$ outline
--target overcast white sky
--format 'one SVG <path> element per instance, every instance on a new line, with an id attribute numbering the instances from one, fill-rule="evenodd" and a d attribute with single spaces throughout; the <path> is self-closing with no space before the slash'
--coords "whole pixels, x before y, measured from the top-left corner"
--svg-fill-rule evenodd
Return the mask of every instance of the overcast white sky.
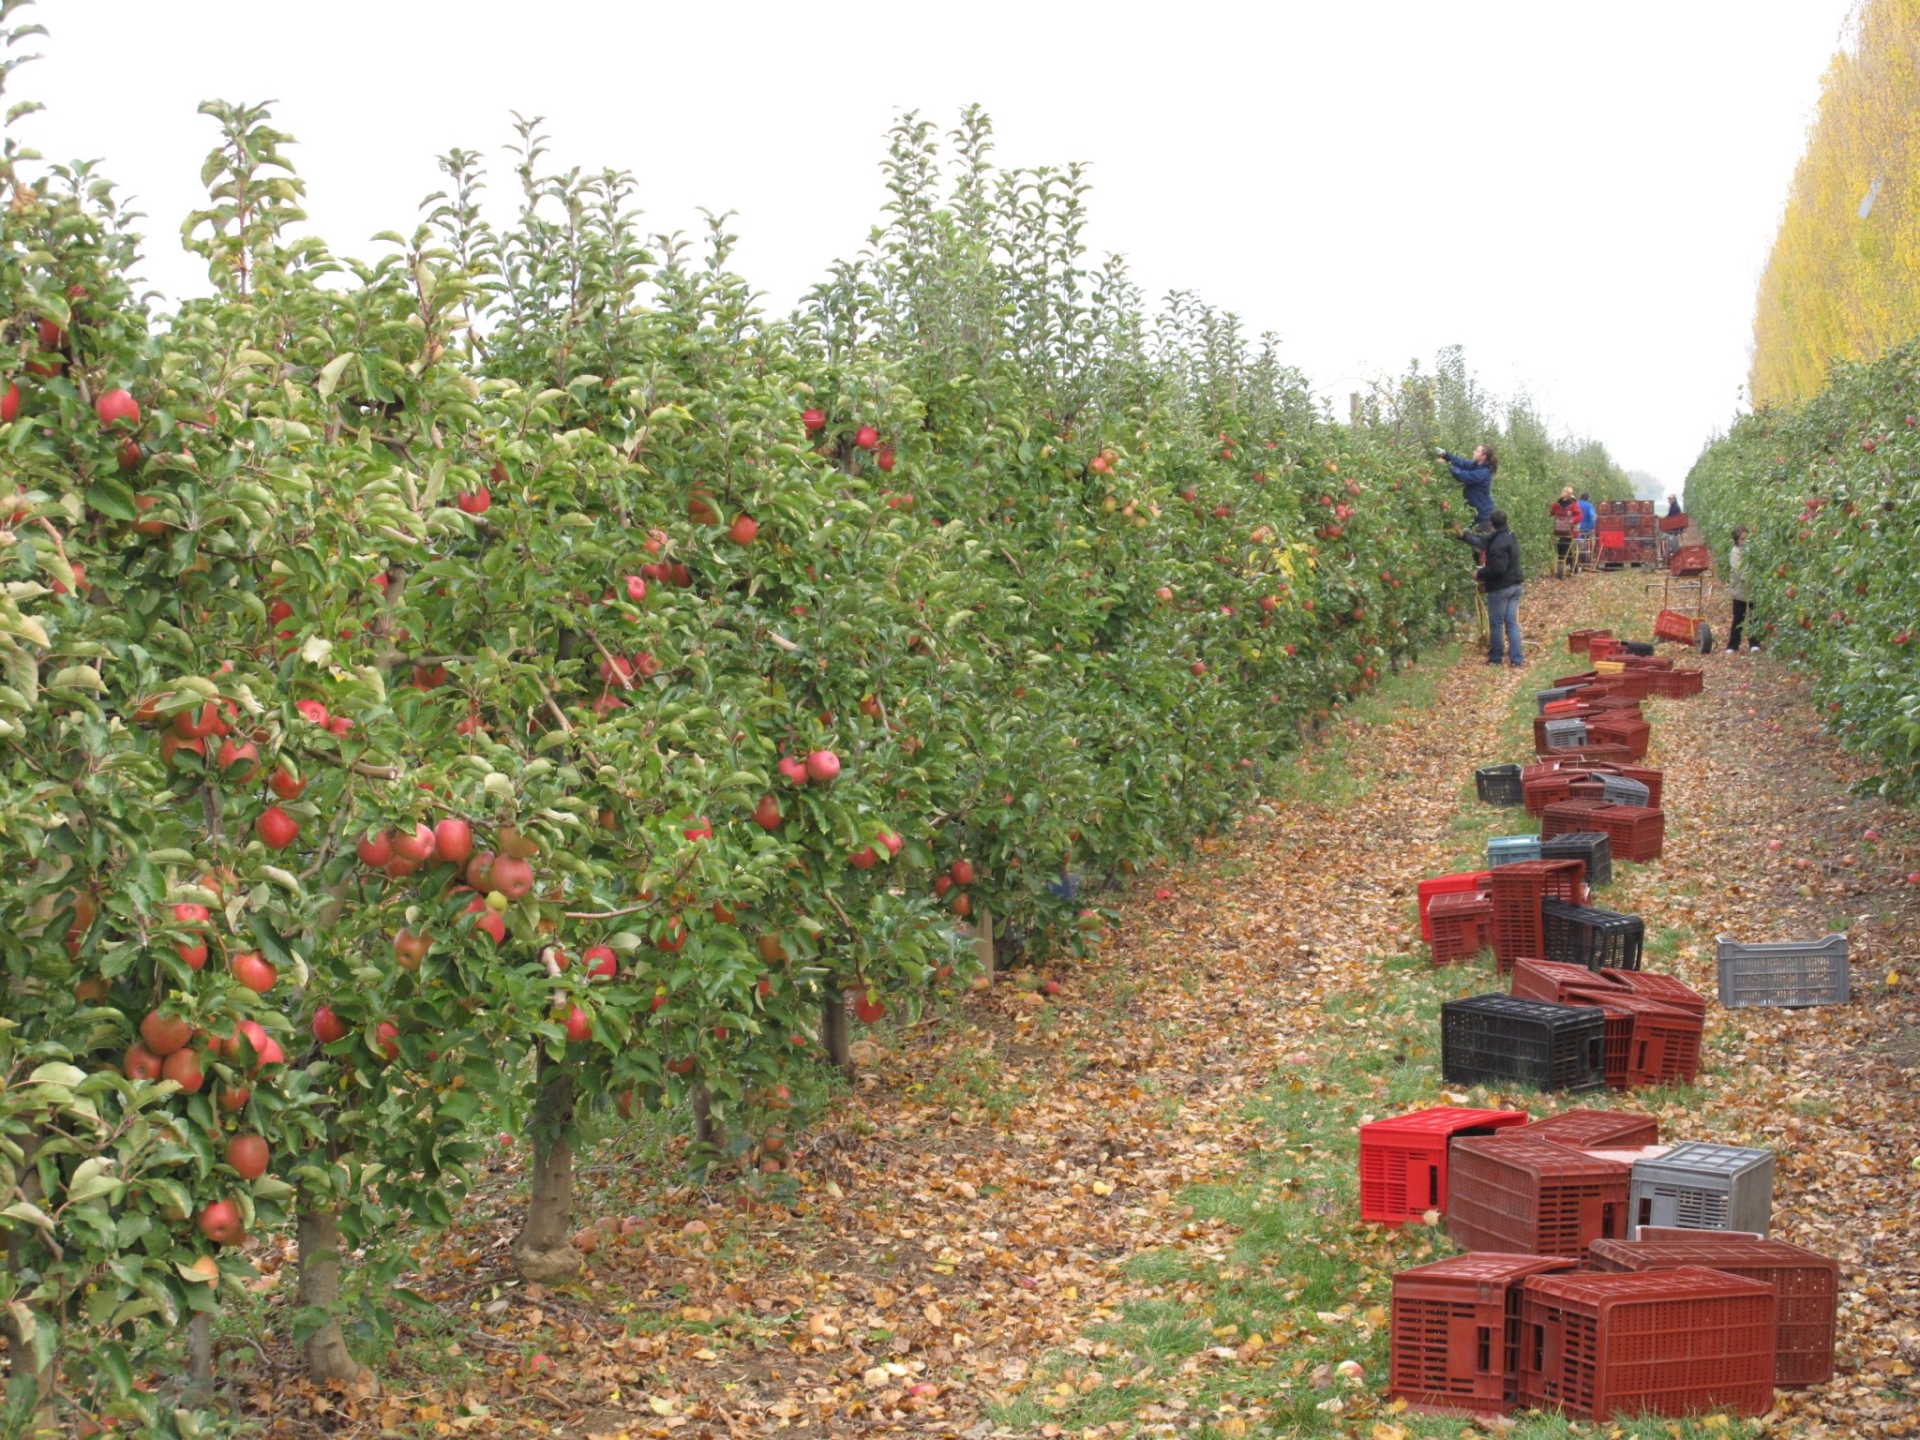
<path id="1" fill-rule="evenodd" d="M 836 258 L 860 247 L 884 197 L 877 169 L 885 129 L 904 107 L 948 121 L 969 100 L 990 110 L 1003 164 L 1092 162 L 1095 248 L 1123 252 L 1150 295 L 1185 287 L 1283 337 L 1286 355 L 1335 398 L 1454 342 L 1495 391 L 1528 390 L 1563 428 L 1604 439 L 1620 462 L 1678 484 L 1706 438 L 1735 412 L 1746 373 L 1753 291 L 1849 0 L 1270 0 L 1266 5 L 1027 3 L 805 5 L 384 0 L 44 0 L 27 14 L 52 30 L 8 95 L 50 105 L 16 131 L 52 159 L 98 158 L 149 215 L 148 277 L 172 295 L 204 285 L 176 238 L 214 131 L 194 110 L 201 99 L 272 100 L 309 187 L 312 224 L 339 253 L 371 254 L 374 232 L 412 229 L 419 200 L 439 184 L 433 156 L 456 144 L 490 152 L 502 201 L 513 181 L 501 151 L 513 109 L 546 116 L 557 162 L 631 169 L 653 228 L 695 227 L 698 206 L 739 210 L 737 265 L 783 310 Z"/>

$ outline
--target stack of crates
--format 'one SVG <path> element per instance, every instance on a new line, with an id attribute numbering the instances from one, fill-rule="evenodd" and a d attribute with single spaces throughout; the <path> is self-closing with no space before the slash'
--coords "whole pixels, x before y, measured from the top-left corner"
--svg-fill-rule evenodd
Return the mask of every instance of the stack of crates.
<path id="1" fill-rule="evenodd" d="M 1490 873 L 1494 912 L 1493 943 L 1501 974 L 1507 972 L 1516 958 L 1540 956 L 1543 952 L 1542 900 L 1552 898 L 1576 905 L 1587 899 L 1582 862 L 1565 859 L 1525 861 L 1503 866 Z"/>
<path id="2" fill-rule="evenodd" d="M 1528 1084 L 1542 1090 L 1586 1091 L 1605 1087 L 1605 1033 L 1603 1012 L 1596 1006 L 1565 1006 L 1516 998 L 1496 993 L 1447 1002 L 1442 1005 L 1442 1075 L 1449 1084 Z"/>
<path id="3" fill-rule="evenodd" d="M 1527 1112 L 1440 1106 L 1366 1123 L 1359 1127 L 1361 1220 L 1390 1226 L 1423 1221 L 1428 1211 L 1446 1210 L 1449 1150 L 1456 1140 L 1490 1135 L 1529 1122 Z"/>
<path id="4" fill-rule="evenodd" d="M 1440 965 L 1470 959 L 1491 946 L 1493 903 L 1490 897 L 1479 892 L 1458 891 L 1436 895 L 1426 909 L 1433 964 Z"/>
<path id="5" fill-rule="evenodd" d="M 1774 1285 L 1779 1297 L 1775 1386 L 1793 1388 L 1824 1384 L 1833 1377 L 1839 1276 L 1836 1260 L 1788 1242 L 1756 1236 L 1650 1229 L 1634 1241 L 1598 1241 L 1589 1249 L 1588 1266 L 1606 1274 L 1698 1266 Z"/>
<path id="6" fill-rule="evenodd" d="M 1717 937 L 1718 999 L 1725 1008 L 1772 1007 L 1792 1008 L 1845 1003 L 1851 998 L 1848 936 L 1836 933 L 1816 942 L 1741 943 L 1725 935 Z"/>
<path id="7" fill-rule="evenodd" d="M 1449 1235 L 1464 1249 L 1584 1258 L 1588 1245 L 1599 1239 L 1626 1238 L 1631 1165 L 1546 1139 L 1528 1138 L 1526 1126 L 1497 1137 L 1458 1141 L 1450 1155 L 1447 1221 Z"/>
<path id="8" fill-rule="evenodd" d="M 1490 870 L 1514 863 L 1541 859 L 1541 838 L 1537 835 L 1490 836 L 1486 847 L 1487 865 Z"/>
<path id="9" fill-rule="evenodd" d="M 1576 990 L 1574 1003 L 1599 1003 L 1606 1017 L 1607 1054 L 1606 1065 L 1608 1086 L 1620 1090 L 1678 1083 L 1691 1083 L 1697 1078 L 1704 1018 L 1626 989 L 1601 997 L 1591 997 L 1591 992 Z"/>
<path id="10" fill-rule="evenodd" d="M 1571 631 L 1568 638 L 1569 653 L 1578 654 L 1588 653 L 1591 641 L 1595 638 L 1611 638 L 1611 630 L 1590 628 Z"/>
<path id="11" fill-rule="evenodd" d="M 1633 1228 L 1653 1226 L 1705 1231 L 1737 1231 L 1765 1236 L 1770 1230 L 1774 1158 L 1771 1151 L 1701 1142 L 1681 1143 L 1659 1159 L 1637 1162 L 1633 1168 L 1631 1191 Z"/>
<path id="12" fill-rule="evenodd" d="M 1491 1254 L 1467 1254 L 1400 1272 L 1393 1278 L 1389 1396 L 1418 1412 L 1485 1416 L 1507 1412 L 1518 1400 L 1518 1354 L 1521 1283 L 1526 1277 L 1571 1270 L 1576 1262 L 1564 1257 Z"/>
<path id="13" fill-rule="evenodd" d="M 1642 1273 L 1544 1275 L 1526 1279 L 1521 1299 L 1519 1403 L 1603 1423 L 1618 1415 L 1764 1414 L 1772 1407 L 1778 1327 L 1778 1302 L 1772 1285 L 1740 1276 L 1690 1266 Z"/>

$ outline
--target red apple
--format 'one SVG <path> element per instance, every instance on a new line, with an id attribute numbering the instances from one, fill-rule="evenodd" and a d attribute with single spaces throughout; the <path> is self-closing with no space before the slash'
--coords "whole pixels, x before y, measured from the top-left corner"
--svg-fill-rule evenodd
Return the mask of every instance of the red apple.
<path id="1" fill-rule="evenodd" d="M 392 845 L 395 856 L 420 865 L 434 859 L 436 840 L 435 830 L 423 823 L 418 822 L 411 833 L 401 832 L 393 838 Z"/>
<path id="2" fill-rule="evenodd" d="M 243 986 L 259 994 L 263 994 L 272 989 L 277 981 L 277 969 L 256 952 L 240 952 L 231 957 L 230 968 L 235 980 Z"/>
<path id="3" fill-rule="evenodd" d="M 1199 661 L 1195 661 L 1190 666 L 1191 673 L 1197 677 L 1202 676 L 1206 673 L 1206 667 L 1204 663 Z"/>
<path id="4" fill-rule="evenodd" d="M 975 871 L 969 860 L 961 859 L 954 862 L 950 868 L 950 874 L 955 884 L 963 886 L 972 884 L 975 878 Z"/>
<path id="5" fill-rule="evenodd" d="M 219 1105 L 222 1111 L 229 1114 L 236 1114 L 245 1108 L 250 1098 L 249 1088 L 226 1086 L 219 1093 Z"/>
<path id="6" fill-rule="evenodd" d="M 301 716 L 317 726 L 326 727 L 329 721 L 329 713 L 325 705 L 315 700 L 302 700 L 296 703 L 296 709 Z"/>
<path id="7" fill-rule="evenodd" d="M 20 410 L 22 398 L 18 383 L 11 383 L 0 397 L 0 423 L 10 423 L 16 419 Z"/>
<path id="8" fill-rule="evenodd" d="M 855 1013 L 862 1023 L 871 1024 L 876 1022 L 886 1014 L 885 1002 L 873 997 L 870 993 L 863 993 L 855 1000 Z"/>
<path id="9" fill-rule="evenodd" d="M 472 853 L 473 839 L 471 827 L 464 819 L 450 817 L 440 821 L 433 829 L 433 849 L 439 860 L 463 866 Z"/>
<path id="10" fill-rule="evenodd" d="M 777 830 L 784 821 L 776 799 L 771 794 L 761 797 L 751 816 L 752 822 L 769 832 Z"/>
<path id="11" fill-rule="evenodd" d="M 166 1057 L 162 1067 L 162 1078 L 176 1082 L 187 1094 L 197 1094 L 204 1086 L 204 1075 L 196 1052 L 190 1049 L 182 1049 Z"/>
<path id="12" fill-rule="evenodd" d="M 890 472 L 895 468 L 896 460 L 894 449 L 890 447 L 881 447 L 876 454 L 876 462 L 879 469 L 884 472 Z"/>
<path id="13" fill-rule="evenodd" d="M 389 1062 L 398 1059 L 400 1055 L 400 1049 L 397 1043 L 399 1032 L 397 1026 L 389 1021 L 383 1021 L 376 1025 L 374 1033 L 374 1046 Z"/>
<path id="14" fill-rule="evenodd" d="M 582 962 L 589 980 L 615 980 L 618 976 L 618 963 L 616 954 L 610 947 L 602 945 L 589 947 L 583 952 Z"/>
<path id="15" fill-rule="evenodd" d="M 128 1078 L 134 1080 L 158 1081 L 162 1078 L 163 1062 L 161 1058 L 150 1051 L 144 1044 L 137 1042 L 126 1051 L 123 1063 L 123 1069 Z"/>
<path id="16" fill-rule="evenodd" d="M 112 389 L 101 394 L 95 404 L 96 415 L 103 426 L 111 426 L 123 422 L 132 427 L 138 427 L 142 415 L 139 405 L 129 393 L 122 389 Z"/>
<path id="17" fill-rule="evenodd" d="M 292 816 L 277 804 L 264 810 L 255 822 L 254 831 L 263 844 L 273 850 L 282 850 L 291 845 L 299 836 L 299 826 Z"/>
<path id="18" fill-rule="evenodd" d="M 504 916 L 491 908 L 480 896 L 476 895 L 470 900 L 465 913 L 476 915 L 475 928 L 487 934 L 496 946 L 505 942 L 506 930 Z"/>
<path id="19" fill-rule="evenodd" d="M 226 774 L 226 778 L 234 784 L 248 784 L 257 774 L 260 768 L 258 748 L 248 740 L 237 743 L 230 737 L 223 741 L 216 755 L 216 764 L 222 772 L 241 771 L 237 774 Z"/>
<path id="20" fill-rule="evenodd" d="M 357 844 L 357 855 L 363 865 L 377 869 L 386 867 L 393 860 L 393 848 L 390 837 L 383 833 L 370 833 Z"/>
<path id="21" fill-rule="evenodd" d="M 953 886 L 953 881 L 949 875 L 943 874 L 934 879 L 933 888 L 936 897 L 944 897 Z"/>
<path id="22" fill-rule="evenodd" d="M 491 493 L 487 486 L 483 485 L 476 490 L 459 494 L 456 498 L 456 506 L 464 513 L 477 516 L 485 513 L 490 507 L 492 502 Z"/>
<path id="23" fill-rule="evenodd" d="M 829 785 L 841 774 L 841 763 L 838 756 L 832 750 L 822 749 L 811 753 L 806 757 L 805 768 L 809 779 L 817 784 Z"/>
<path id="24" fill-rule="evenodd" d="M 827 422 L 827 416 L 822 410 L 815 408 L 809 408 L 804 410 L 801 418 L 806 429 L 810 431 L 818 431 L 824 428 Z"/>
<path id="25" fill-rule="evenodd" d="M 227 1144 L 226 1161 L 242 1178 L 251 1181 L 259 1178 L 267 1172 L 270 1159 L 270 1152 L 266 1139 L 256 1134 L 245 1133 L 236 1136 Z"/>
<path id="26" fill-rule="evenodd" d="M 305 789 L 308 782 L 297 778 L 284 768 L 277 768 L 269 781 L 269 786 L 280 799 L 290 801 L 298 799 Z"/>
<path id="27" fill-rule="evenodd" d="M 350 1027 L 336 1015 L 330 1006 L 322 1005 L 316 1011 L 311 1022 L 311 1032 L 316 1041 L 324 1045 L 334 1043 L 345 1038 L 350 1032 Z"/>
<path id="28" fill-rule="evenodd" d="M 285 1062 L 285 1054 L 279 1044 L 256 1021 L 245 1019 L 238 1022 L 235 1033 L 224 1042 L 224 1052 L 228 1058 L 237 1059 L 241 1056 L 240 1042 L 243 1038 L 252 1049 L 255 1057 L 254 1070 Z"/>
<path id="29" fill-rule="evenodd" d="M 198 1227 L 207 1239 L 218 1245 L 238 1245 L 246 1237 L 238 1210 L 231 1202 L 222 1200 L 205 1206 L 197 1218 Z"/>
<path id="30" fill-rule="evenodd" d="M 701 841 L 711 839 L 714 834 L 710 823 L 706 817 L 699 816 L 683 829 L 683 834 L 688 841 Z"/>
<path id="31" fill-rule="evenodd" d="M 167 1057 L 181 1050 L 189 1044 L 194 1032 L 193 1024 L 182 1018 L 154 1011 L 147 1014 L 140 1023 L 140 1034 L 147 1050 L 156 1056 Z"/>
<path id="32" fill-rule="evenodd" d="M 890 857 L 898 857 L 904 845 L 903 837 L 892 831 L 883 831 L 878 837 L 880 842 L 887 850 Z"/>
<path id="33" fill-rule="evenodd" d="M 624 579 L 625 590 L 629 601 L 637 604 L 644 601 L 647 591 L 646 580 L 637 575 L 627 575 Z"/>
<path id="34" fill-rule="evenodd" d="M 565 1032 L 569 1042 L 584 1042 L 590 1039 L 592 1035 L 591 1017 L 582 1009 L 576 1005 L 571 1007 L 565 1022 Z"/>
<path id="35" fill-rule="evenodd" d="M 874 450 L 880 441 L 878 433 L 872 426 L 862 425 L 856 432 L 854 442 L 861 449 Z"/>
<path id="36" fill-rule="evenodd" d="M 727 532 L 728 537 L 733 543 L 744 547 L 752 544 L 757 536 L 758 522 L 743 513 L 733 521 Z"/>
<path id="37" fill-rule="evenodd" d="M 531 891 L 534 881 L 532 866 L 525 860 L 503 855 L 495 858 L 490 871 L 491 887 L 499 891 L 512 901 L 521 899 Z"/>
<path id="38" fill-rule="evenodd" d="M 403 969 L 417 972 L 432 944 L 430 937 L 403 929 L 396 934 L 392 944 L 396 963 Z"/>
<path id="39" fill-rule="evenodd" d="M 806 762 L 798 756 L 784 756 L 778 761 L 777 768 L 782 776 L 794 785 L 805 785 L 809 777 Z"/>

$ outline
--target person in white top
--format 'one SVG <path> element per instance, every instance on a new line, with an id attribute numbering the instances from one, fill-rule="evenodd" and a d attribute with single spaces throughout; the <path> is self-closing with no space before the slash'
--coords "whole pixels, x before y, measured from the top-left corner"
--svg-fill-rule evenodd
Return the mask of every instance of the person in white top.
<path id="1" fill-rule="evenodd" d="M 1731 535 L 1732 541 L 1729 558 L 1729 594 L 1732 601 L 1733 615 L 1727 650 L 1730 655 L 1739 653 L 1744 627 L 1748 619 L 1749 609 L 1744 571 L 1745 541 L 1749 532 L 1745 525 L 1735 525 Z M 1749 649 L 1757 653 L 1761 647 L 1749 639 Z"/>

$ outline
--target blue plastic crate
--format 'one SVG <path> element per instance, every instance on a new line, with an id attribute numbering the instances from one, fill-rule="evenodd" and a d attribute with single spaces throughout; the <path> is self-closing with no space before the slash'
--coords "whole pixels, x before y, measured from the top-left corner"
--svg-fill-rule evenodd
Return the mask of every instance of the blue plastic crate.
<path id="1" fill-rule="evenodd" d="M 1489 869 L 1520 862 L 1541 859 L 1541 837 L 1537 835 L 1492 836 L 1487 843 L 1487 863 Z"/>

